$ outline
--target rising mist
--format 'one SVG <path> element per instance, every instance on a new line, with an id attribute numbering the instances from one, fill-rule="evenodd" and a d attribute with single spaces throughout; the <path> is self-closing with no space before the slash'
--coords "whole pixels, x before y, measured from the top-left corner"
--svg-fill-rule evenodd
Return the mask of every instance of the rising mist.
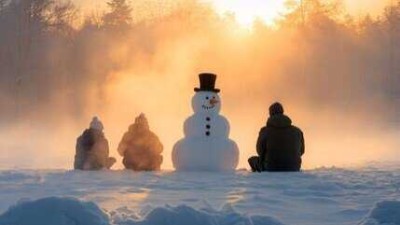
<path id="1" fill-rule="evenodd" d="M 170 156 L 173 144 L 183 135 L 183 122 L 191 113 L 190 101 L 194 87 L 198 86 L 197 73 L 208 71 L 218 74 L 217 87 L 221 89 L 222 112 L 231 122 L 231 136 L 238 144 L 241 152 L 240 167 L 246 167 L 247 158 L 255 152 L 255 143 L 259 129 L 266 123 L 269 104 L 277 100 L 281 101 L 296 125 L 304 130 L 306 141 L 305 167 L 357 165 L 364 162 L 391 160 L 397 155 L 399 146 L 400 64 L 396 63 L 400 58 L 400 2 L 385 9 L 377 19 L 370 16 L 350 17 L 339 1 L 306 0 L 302 8 L 294 1 L 287 1 L 287 11 L 271 27 L 257 20 L 251 28 L 240 27 L 232 14 L 220 15 L 209 5 L 196 0 L 178 1 L 154 1 L 150 4 L 125 5 L 123 1 L 110 1 L 118 4 L 109 4 L 105 12 L 93 11 L 84 13 L 70 2 L 42 0 L 0 0 L 0 167 L 72 168 L 75 142 L 94 114 L 102 119 L 112 155 L 117 157 L 118 142 L 127 128 L 142 111 L 147 115 L 151 128 L 164 144 L 164 169 L 172 169 Z"/>

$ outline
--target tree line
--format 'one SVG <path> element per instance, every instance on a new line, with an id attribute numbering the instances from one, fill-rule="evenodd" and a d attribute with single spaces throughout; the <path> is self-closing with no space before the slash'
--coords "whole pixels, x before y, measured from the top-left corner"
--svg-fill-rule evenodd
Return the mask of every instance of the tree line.
<path id="1" fill-rule="evenodd" d="M 87 105 L 98 110 L 107 104 L 106 86 L 119 72 L 148 66 L 162 74 L 169 65 L 164 65 L 159 57 L 171 57 L 165 46 L 170 45 L 185 46 L 194 55 L 190 66 L 194 69 L 214 65 L 216 69 L 222 64 L 241 66 L 240 71 L 226 67 L 220 70 L 228 76 L 239 77 L 239 72 L 249 71 L 263 76 L 254 76 L 254 89 L 263 94 L 280 94 L 282 88 L 297 92 L 296 98 L 305 102 L 339 106 L 369 107 L 371 99 L 376 99 L 376 105 L 388 106 L 388 119 L 398 122 L 396 114 L 400 104 L 400 66 L 397 62 L 400 58 L 400 1 L 394 1 L 377 17 L 367 16 L 349 16 L 340 0 L 319 0 L 287 1 L 288 12 L 279 17 L 274 28 L 256 20 L 249 34 L 242 36 L 236 32 L 234 15 L 220 15 L 208 5 L 198 0 L 185 1 L 175 5 L 170 1 L 160 1 L 159 8 L 136 7 L 126 0 L 110 0 L 104 13 L 87 15 L 80 23 L 79 10 L 71 1 L 37 0 L 0 0 L 0 123 L 28 118 L 43 118 L 43 112 L 53 115 L 63 113 L 79 119 L 87 115 Z M 152 16 L 139 20 L 135 16 L 146 10 Z M 171 8 L 166 12 L 162 10 L 166 2 L 170 2 Z M 261 75 L 272 73 L 276 74 L 276 79 Z M 234 96 L 233 91 L 226 91 Z M 56 109 L 61 104 L 63 109 Z"/>

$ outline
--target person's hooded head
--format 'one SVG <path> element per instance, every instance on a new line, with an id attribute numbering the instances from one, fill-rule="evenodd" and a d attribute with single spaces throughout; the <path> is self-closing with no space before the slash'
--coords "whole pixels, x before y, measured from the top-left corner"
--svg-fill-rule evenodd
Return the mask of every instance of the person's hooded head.
<path id="1" fill-rule="evenodd" d="M 135 118 L 135 122 L 134 123 L 130 128 L 131 129 L 142 132 L 146 132 L 149 131 L 149 126 L 148 121 L 145 115 L 146 114 L 141 113 L 138 117 Z"/>
<path id="2" fill-rule="evenodd" d="M 102 123 L 98 118 L 98 117 L 95 116 L 95 118 L 94 116 L 90 124 L 90 128 L 98 131 L 103 131 L 104 127 Z"/>
<path id="3" fill-rule="evenodd" d="M 284 113 L 284 109 L 281 103 L 277 102 L 273 103 L 269 108 L 269 112 L 270 116 L 281 115 Z"/>
<path id="4" fill-rule="evenodd" d="M 270 116 L 267 122 L 267 126 L 272 127 L 278 127 L 280 128 L 287 127 L 291 126 L 292 122 L 290 118 L 288 116 L 284 115 L 284 109 L 281 103 L 277 102 L 276 102 L 272 104 L 269 109 Z"/>

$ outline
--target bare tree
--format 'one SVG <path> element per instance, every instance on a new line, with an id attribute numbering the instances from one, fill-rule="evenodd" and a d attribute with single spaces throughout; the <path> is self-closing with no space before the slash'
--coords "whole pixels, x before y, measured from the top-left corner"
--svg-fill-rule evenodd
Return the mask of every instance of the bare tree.
<path id="1" fill-rule="evenodd" d="M 390 87 L 390 95 L 396 98 L 397 95 L 400 94 L 400 90 L 397 90 L 397 85 L 400 80 L 400 75 L 396 69 L 396 54 L 399 50 L 397 49 L 398 43 L 398 38 L 400 38 L 400 34 L 399 33 L 400 29 L 399 25 L 400 21 L 400 1 L 396 4 L 391 0 L 389 6 L 385 10 L 384 17 L 387 29 L 388 41 L 388 58 L 387 62 L 388 64 L 388 68 L 387 81 Z"/>
<path id="2" fill-rule="evenodd" d="M 110 9 L 110 12 L 106 13 L 103 18 L 103 20 L 105 27 L 118 28 L 128 28 L 132 21 L 132 17 L 131 14 L 132 10 L 130 6 L 127 2 L 126 0 L 112 0 L 107 3 L 107 4 Z"/>

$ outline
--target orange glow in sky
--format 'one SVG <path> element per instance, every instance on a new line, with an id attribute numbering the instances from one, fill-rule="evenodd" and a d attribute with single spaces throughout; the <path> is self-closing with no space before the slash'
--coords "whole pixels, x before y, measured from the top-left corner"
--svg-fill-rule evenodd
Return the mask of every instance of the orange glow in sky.
<path id="1" fill-rule="evenodd" d="M 40 118 L 44 121 L 62 120 L 66 125 L 57 125 L 57 132 L 35 120 L 25 126 L 25 119 L 11 128 L 0 126 L 0 167 L 14 166 L 16 160 L 23 167 L 55 165 L 69 168 L 74 159 L 76 138 L 88 125 L 92 116 L 97 115 L 105 126 L 105 134 L 109 141 L 111 155 L 119 159 L 114 168 L 122 168 L 121 158 L 116 150 L 124 133 L 140 113 L 145 113 L 149 121 L 151 130 L 157 134 L 164 146 L 162 169 L 172 170 L 171 152 L 174 144 L 183 137 L 183 126 L 185 119 L 193 114 L 190 104 L 194 86 L 199 86 L 197 74 L 201 72 L 218 73 L 217 88 L 221 88 L 222 109 L 221 114 L 229 120 L 231 127 L 230 138 L 238 143 L 240 154 L 239 168 L 246 168 L 248 158 L 256 153 L 255 146 L 259 130 L 268 120 L 268 106 L 275 101 L 281 101 L 295 125 L 303 129 L 306 140 L 306 155 L 303 168 L 349 164 L 391 158 L 398 143 L 398 134 L 379 130 L 387 126 L 386 120 L 379 124 L 381 113 L 376 113 L 375 109 L 390 109 L 392 104 L 387 104 L 387 93 L 367 90 L 375 82 L 379 88 L 387 86 L 383 79 L 388 63 L 381 61 L 391 53 L 383 45 L 373 51 L 369 48 L 380 41 L 375 34 L 361 38 L 357 29 L 349 25 L 348 29 L 336 29 L 345 25 L 325 22 L 321 19 L 305 33 L 289 27 L 270 29 L 264 25 L 252 30 L 255 21 L 261 21 L 274 27 L 274 21 L 286 12 L 285 0 L 197 0 L 195 5 L 189 0 L 127 0 L 132 6 L 131 16 L 144 21 L 148 20 L 149 24 L 133 23 L 132 27 L 120 33 L 108 30 L 99 22 L 99 30 L 84 24 L 74 31 L 74 49 L 60 41 L 38 43 L 50 48 L 45 55 L 49 70 L 44 73 L 37 72 L 38 81 L 25 83 L 21 88 L 12 75 L 9 83 L 16 83 L 16 88 L 10 89 L 15 99 L 11 105 L 19 112 L 20 106 L 29 101 L 51 101 L 43 110 L 36 106 L 32 118 Z M 383 9 L 391 0 L 342 0 L 347 11 L 357 22 L 358 14 L 382 15 Z M 92 14 L 97 23 L 108 10 L 106 3 L 110 0 L 73 0 L 83 17 Z M 37 94 L 42 88 L 39 82 L 49 83 L 42 75 L 55 74 L 55 93 L 49 91 Z M 21 98 L 17 89 L 24 89 L 27 100 Z M 236 21 L 224 19 L 227 14 L 233 16 Z M 22 137 L 30 137 L 34 138 L 21 142 Z M 40 151 L 41 157 L 31 157 Z M 33 77 L 34 72 L 28 71 L 28 75 Z M 70 99 L 80 99 L 76 104 Z M 371 76 L 372 83 L 365 82 Z"/>
<path id="2" fill-rule="evenodd" d="M 222 14 L 232 13 L 239 24 L 246 27 L 250 27 L 256 19 L 262 20 L 264 22 L 270 25 L 274 23 L 274 20 L 278 18 L 281 13 L 285 11 L 285 0 L 213 0 L 212 2 L 217 11 Z"/>
<path id="3" fill-rule="evenodd" d="M 270 25 L 273 25 L 275 20 L 283 13 L 285 12 L 285 4 L 286 0 L 205 0 L 203 1 L 211 3 L 218 13 L 222 15 L 227 14 L 233 14 L 235 17 L 238 23 L 244 27 L 250 28 L 254 21 L 258 19 Z M 354 15 L 363 14 L 361 15 L 370 14 L 375 16 L 382 12 L 383 8 L 389 4 L 391 0 L 344 0 L 343 2 L 345 7 L 349 12 L 350 14 Z M 83 11 L 91 11 L 94 9 L 98 12 L 104 11 L 106 6 L 106 0 L 99 1 L 91 0 L 74 0 L 74 3 L 83 9 Z M 149 3 L 158 4 L 153 0 L 146 3 L 148 5 L 152 5 Z M 181 2 L 185 2 L 185 0 L 180 0 Z M 179 0 L 175 1 L 179 3 Z M 300 4 L 300 0 L 296 0 L 298 1 Z"/>

